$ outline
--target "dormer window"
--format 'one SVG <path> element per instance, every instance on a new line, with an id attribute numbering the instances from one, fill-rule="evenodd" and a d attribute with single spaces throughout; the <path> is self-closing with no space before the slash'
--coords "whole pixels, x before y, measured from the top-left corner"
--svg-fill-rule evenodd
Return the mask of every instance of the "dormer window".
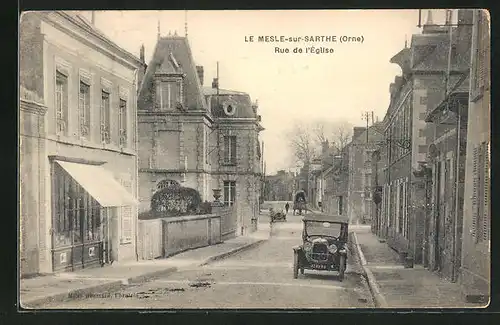
<path id="1" fill-rule="evenodd" d="M 182 82 L 180 78 L 176 79 L 161 80 L 157 83 L 156 96 L 156 103 L 157 107 L 161 110 L 172 110 L 178 107 L 179 103 L 182 103 Z"/>

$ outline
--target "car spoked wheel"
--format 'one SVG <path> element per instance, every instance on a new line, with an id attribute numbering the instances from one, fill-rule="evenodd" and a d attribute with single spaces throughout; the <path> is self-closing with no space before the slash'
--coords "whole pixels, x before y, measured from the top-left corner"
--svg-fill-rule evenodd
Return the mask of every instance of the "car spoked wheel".
<path id="1" fill-rule="evenodd" d="M 344 256 L 342 256 L 340 257 L 339 266 L 339 273 L 338 277 L 339 281 L 343 281 L 345 273 L 346 265 L 346 260 Z"/>
<path id="2" fill-rule="evenodd" d="M 299 266 L 298 263 L 298 253 L 296 252 L 294 252 L 294 258 L 293 271 L 293 275 L 294 279 L 297 279 L 298 277 Z"/>

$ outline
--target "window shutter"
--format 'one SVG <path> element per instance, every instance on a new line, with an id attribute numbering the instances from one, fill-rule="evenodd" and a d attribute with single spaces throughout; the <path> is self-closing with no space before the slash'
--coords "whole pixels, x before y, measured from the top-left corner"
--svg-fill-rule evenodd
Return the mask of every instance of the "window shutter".
<path id="1" fill-rule="evenodd" d="M 235 163 L 236 161 L 236 152 L 237 148 L 236 141 L 236 136 L 232 136 L 234 137 L 231 137 L 231 156 L 229 157 L 231 161 L 231 163 Z"/>
<path id="2" fill-rule="evenodd" d="M 484 207 L 483 205 L 482 228 L 483 226 L 482 232 L 482 236 L 485 241 L 489 240 L 490 220 L 490 142 L 484 144 L 485 146 L 483 155 L 484 167 L 483 174 L 484 179 L 483 184 L 484 184 L 483 193 L 483 201 Z"/>
<path id="3" fill-rule="evenodd" d="M 478 207 L 479 209 L 478 200 L 478 188 L 479 184 L 478 169 L 479 149 L 476 145 L 473 150 L 473 183 L 472 206 L 472 220 L 471 233 L 474 238 L 476 238 L 477 231 L 478 213 Z"/>
<path id="4" fill-rule="evenodd" d="M 132 207 L 128 206 L 123 206 L 125 207 L 121 207 L 121 243 L 130 243 L 132 240 L 133 219 L 132 216 Z M 120 183 L 130 194 L 132 191 L 132 182 L 128 176 L 123 176 L 129 179 L 125 180 L 120 178 Z"/>

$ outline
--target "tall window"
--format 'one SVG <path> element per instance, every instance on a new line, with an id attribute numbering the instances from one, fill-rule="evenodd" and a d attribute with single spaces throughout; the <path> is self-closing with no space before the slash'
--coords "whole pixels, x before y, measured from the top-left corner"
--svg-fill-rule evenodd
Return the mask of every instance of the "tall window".
<path id="1" fill-rule="evenodd" d="M 111 142 L 110 131 L 110 94 L 107 92 L 103 90 L 101 96 L 100 118 L 101 122 L 101 141 L 108 144 Z"/>
<path id="2" fill-rule="evenodd" d="M 119 104 L 119 113 L 118 117 L 119 121 L 119 142 L 120 146 L 124 146 L 125 147 L 127 143 L 127 101 L 123 99 L 120 99 Z"/>
<path id="3" fill-rule="evenodd" d="M 90 86 L 84 82 L 80 81 L 79 100 L 79 130 L 80 136 L 86 138 L 89 136 L 90 124 Z"/>
<path id="4" fill-rule="evenodd" d="M 225 150 L 224 157 L 224 163 L 233 165 L 236 164 L 236 136 L 225 136 L 224 139 L 224 152 Z"/>
<path id="5" fill-rule="evenodd" d="M 179 101 L 181 103 L 181 85 L 179 81 L 163 81 L 159 83 L 159 88 L 157 88 L 157 104 L 162 110 L 169 109 L 174 109 Z"/>
<path id="6" fill-rule="evenodd" d="M 64 74 L 56 70 L 56 101 L 55 105 L 56 121 L 56 134 L 60 135 L 67 134 L 68 118 L 68 77 Z"/>
<path id="7" fill-rule="evenodd" d="M 234 181 L 224 181 L 224 205 L 229 206 L 230 206 L 234 205 L 235 201 L 236 191 L 236 182 Z"/>

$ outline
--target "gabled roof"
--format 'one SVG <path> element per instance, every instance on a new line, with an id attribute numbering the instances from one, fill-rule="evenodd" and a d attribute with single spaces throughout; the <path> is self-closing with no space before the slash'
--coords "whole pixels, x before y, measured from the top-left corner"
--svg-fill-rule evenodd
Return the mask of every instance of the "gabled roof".
<path id="1" fill-rule="evenodd" d="M 151 60 L 148 65 L 141 86 L 140 84 L 138 103 L 139 109 L 146 110 L 153 109 L 154 78 L 155 74 L 184 74 L 185 78 L 184 88 L 185 102 L 187 110 L 207 110 L 207 105 L 204 97 L 202 88 L 188 41 L 185 37 L 173 36 L 162 37 L 158 40 Z"/>

